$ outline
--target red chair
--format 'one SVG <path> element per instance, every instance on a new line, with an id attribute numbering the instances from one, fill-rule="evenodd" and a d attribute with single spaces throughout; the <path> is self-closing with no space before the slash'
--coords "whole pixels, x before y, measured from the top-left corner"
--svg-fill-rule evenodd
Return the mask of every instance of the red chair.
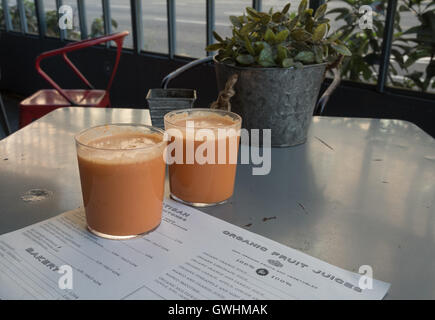
<path id="1" fill-rule="evenodd" d="M 45 52 L 37 57 L 35 65 L 37 72 L 55 89 L 48 89 L 40 90 L 20 103 L 20 128 L 21 128 L 57 108 L 70 106 L 93 107 L 110 107 L 109 91 L 113 82 L 119 63 L 123 41 L 129 33 L 127 30 L 119 33 L 71 43 L 62 48 Z M 89 82 L 68 57 L 67 53 L 89 47 L 108 42 L 113 40 L 117 46 L 117 53 L 115 63 L 106 90 L 100 90 L 94 89 L 93 85 Z M 40 68 L 40 63 L 43 59 L 55 56 L 61 55 L 66 63 L 89 89 L 63 89 L 49 76 Z"/>

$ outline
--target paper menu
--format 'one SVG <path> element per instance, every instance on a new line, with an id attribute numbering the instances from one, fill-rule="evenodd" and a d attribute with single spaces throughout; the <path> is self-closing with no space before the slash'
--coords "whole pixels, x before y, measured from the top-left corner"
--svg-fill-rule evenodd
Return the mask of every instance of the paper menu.
<path id="1" fill-rule="evenodd" d="M 373 289 L 360 289 L 358 285 L 361 275 L 343 270 L 298 251 L 204 213 L 171 200 L 165 200 L 161 225 L 152 233 L 132 240 L 116 241 L 99 238 L 87 231 L 83 209 L 74 210 L 19 230 L 0 236 L 0 298 L 5 299 L 382 299 L 388 290 L 389 284 L 373 279 Z M 72 281 L 58 270 L 71 269 Z M 65 281 L 73 287 L 62 288 Z"/>

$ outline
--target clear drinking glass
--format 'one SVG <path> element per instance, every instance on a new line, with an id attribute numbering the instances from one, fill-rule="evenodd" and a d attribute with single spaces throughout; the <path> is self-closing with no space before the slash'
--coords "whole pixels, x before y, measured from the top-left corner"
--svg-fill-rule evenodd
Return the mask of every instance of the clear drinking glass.
<path id="1" fill-rule="evenodd" d="M 224 203 L 233 195 L 235 179 L 240 136 L 240 131 L 242 120 L 240 116 L 234 113 L 220 110 L 195 108 L 172 111 L 166 114 L 164 118 L 166 134 L 169 138 L 167 155 L 168 159 L 171 195 L 173 199 L 189 205 L 201 207 Z"/>
<path id="2" fill-rule="evenodd" d="M 165 164 L 163 156 L 166 144 L 163 138 L 164 134 L 162 130 L 154 127 L 137 124 L 109 124 L 86 129 L 75 136 L 83 199 L 88 227 L 90 231 L 99 236 L 112 239 L 127 239 L 153 230 L 161 223 L 162 208 L 164 192 Z"/>

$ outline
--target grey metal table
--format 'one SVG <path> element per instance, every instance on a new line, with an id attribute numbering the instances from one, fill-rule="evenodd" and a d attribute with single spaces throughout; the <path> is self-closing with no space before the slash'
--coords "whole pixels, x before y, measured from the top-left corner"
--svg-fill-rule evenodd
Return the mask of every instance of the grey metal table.
<path id="1" fill-rule="evenodd" d="M 357 272 L 361 265 L 373 266 L 374 277 L 392 284 L 387 298 L 435 298 L 435 178 L 435 140 L 411 123 L 395 120 L 361 119 L 314 117 L 307 143 L 297 147 L 272 150 L 272 170 L 268 176 L 251 176 L 251 165 L 239 165 L 234 196 L 229 203 L 203 211 L 343 268 Z M 79 131 L 93 125 L 115 122 L 150 122 L 148 110 L 76 108 L 58 109 L 0 142 L 0 234 L 26 226 L 80 206 L 82 202 L 73 136 Z M 51 192 L 47 199 L 39 201 L 23 201 L 21 196 L 31 189 L 45 189 Z"/>

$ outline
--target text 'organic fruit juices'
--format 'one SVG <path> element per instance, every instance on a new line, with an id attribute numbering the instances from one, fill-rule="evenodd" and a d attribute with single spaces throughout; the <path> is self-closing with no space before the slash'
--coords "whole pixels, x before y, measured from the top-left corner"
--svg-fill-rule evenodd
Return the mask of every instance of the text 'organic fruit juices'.
<path id="1" fill-rule="evenodd" d="M 241 122 L 241 117 L 234 113 L 226 111 L 209 109 L 186 109 L 171 112 L 165 115 L 165 129 L 170 139 L 167 152 L 171 195 L 173 199 L 195 206 L 205 206 L 219 204 L 230 198 L 233 194 L 237 162 L 237 155 L 239 146 Z"/>
<path id="2" fill-rule="evenodd" d="M 160 224 L 164 192 L 165 164 L 163 154 L 167 143 L 163 139 L 163 131 L 157 128 L 143 125 L 112 124 L 87 129 L 76 136 L 76 141 L 78 160 L 84 205 L 88 227 L 91 231 L 99 236 L 115 239 L 127 239 L 152 230 Z"/>

